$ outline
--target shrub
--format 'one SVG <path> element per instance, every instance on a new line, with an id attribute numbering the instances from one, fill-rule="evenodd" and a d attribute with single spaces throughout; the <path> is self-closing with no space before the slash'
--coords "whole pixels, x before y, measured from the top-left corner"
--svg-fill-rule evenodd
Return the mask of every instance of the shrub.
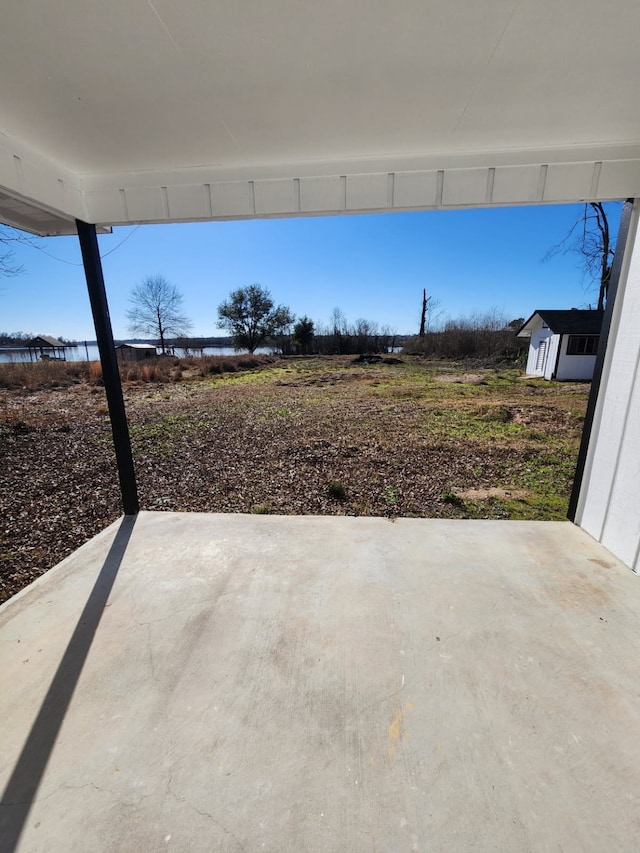
<path id="1" fill-rule="evenodd" d="M 250 510 L 251 514 L 265 515 L 271 513 L 271 507 L 267 504 L 258 504 L 253 506 Z"/>
<path id="2" fill-rule="evenodd" d="M 342 483 L 338 481 L 333 480 L 328 483 L 328 491 L 330 496 L 336 499 L 341 500 L 345 500 L 347 492 L 345 487 Z"/>
<path id="3" fill-rule="evenodd" d="M 9 388 L 22 388 L 32 392 L 41 388 L 64 387 L 87 380 L 88 376 L 87 362 L 68 362 L 51 360 L 52 361 L 0 363 L 0 387 Z"/>
<path id="4" fill-rule="evenodd" d="M 215 356 L 204 356 L 196 360 L 199 374 L 202 376 L 215 375 L 219 375 L 223 373 L 233 373 L 237 371 L 255 369 L 272 364 L 277 360 L 275 357 L 266 355 L 264 356 L 246 355 L 232 356 Z"/>
<path id="5" fill-rule="evenodd" d="M 448 490 L 443 491 L 441 495 L 441 501 L 447 504 L 458 507 L 464 507 L 464 500 L 458 495 L 454 491 Z"/>
<path id="6" fill-rule="evenodd" d="M 102 384 L 102 366 L 100 362 L 96 361 L 88 362 L 88 368 L 89 382 L 94 385 Z"/>
<path id="7" fill-rule="evenodd" d="M 508 361 L 520 363 L 528 348 L 528 342 L 515 337 L 515 327 L 496 311 L 490 311 L 482 315 L 478 314 L 447 321 L 441 329 L 429 331 L 422 339 L 416 336 L 409 339 L 404 343 L 403 352 L 423 355 L 434 358 L 453 359 L 478 359 L 494 362 Z"/>
<path id="8" fill-rule="evenodd" d="M 141 362 L 124 362 L 119 364 L 120 375 L 123 382 L 160 383 L 181 380 L 181 369 L 177 359 L 165 357 L 145 360 Z"/>

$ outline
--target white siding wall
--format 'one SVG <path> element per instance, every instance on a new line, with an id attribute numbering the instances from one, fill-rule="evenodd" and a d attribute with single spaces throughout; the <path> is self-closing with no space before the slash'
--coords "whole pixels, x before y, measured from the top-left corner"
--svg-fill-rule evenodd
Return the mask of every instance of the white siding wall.
<path id="1" fill-rule="evenodd" d="M 553 378 L 561 336 L 555 334 L 550 337 L 544 365 L 544 378 L 550 380 Z"/>
<path id="2" fill-rule="evenodd" d="M 567 355 L 567 350 L 569 335 L 563 335 L 556 379 L 561 380 L 590 380 L 593 376 L 594 368 L 596 359 L 596 355 Z"/>
<path id="3" fill-rule="evenodd" d="M 530 342 L 526 371 L 527 374 L 536 375 L 543 375 L 544 367 L 544 363 L 542 371 L 537 369 L 538 352 L 541 342 L 552 336 L 550 328 L 543 328 L 542 321 L 539 317 L 539 324 L 532 332 Z"/>
<path id="4" fill-rule="evenodd" d="M 640 571 L 640 298 L 640 240 L 636 235 L 639 213 L 638 200 L 636 200 L 615 308 L 600 392 L 576 516 L 577 523 L 635 571 Z"/>

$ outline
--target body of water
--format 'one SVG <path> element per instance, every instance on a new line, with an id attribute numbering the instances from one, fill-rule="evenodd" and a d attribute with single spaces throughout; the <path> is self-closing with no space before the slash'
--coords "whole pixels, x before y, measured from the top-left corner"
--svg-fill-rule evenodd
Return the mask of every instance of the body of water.
<path id="1" fill-rule="evenodd" d="M 97 345 L 93 344 L 81 344 L 76 347 L 70 347 L 65 349 L 66 361 L 99 361 L 99 353 Z M 207 355 L 228 356 L 242 354 L 231 347 L 207 347 L 200 349 L 186 351 L 180 348 L 175 348 L 175 354 L 179 357 L 185 357 L 185 355 Z M 12 362 L 19 363 L 31 361 L 29 350 L 25 348 L 0 348 L 0 363 L 8 363 Z M 271 354 L 272 350 L 268 348 L 260 348 L 255 353 L 260 354 Z"/>
<path id="2" fill-rule="evenodd" d="M 76 347 L 69 347 L 65 349 L 66 360 L 71 362 L 86 361 L 99 361 L 99 352 L 96 344 L 80 344 Z M 198 357 L 203 355 L 229 356 L 246 354 L 246 351 L 237 351 L 232 347 L 205 347 L 201 349 L 186 350 L 176 347 L 174 351 L 177 357 L 193 356 Z M 37 359 L 31 358 L 28 348 L 0 348 L 0 363 L 22 363 Z M 256 349 L 256 354 L 272 354 L 272 349 L 264 347 Z M 398 353 L 402 351 L 402 346 L 392 348 L 391 352 Z"/>

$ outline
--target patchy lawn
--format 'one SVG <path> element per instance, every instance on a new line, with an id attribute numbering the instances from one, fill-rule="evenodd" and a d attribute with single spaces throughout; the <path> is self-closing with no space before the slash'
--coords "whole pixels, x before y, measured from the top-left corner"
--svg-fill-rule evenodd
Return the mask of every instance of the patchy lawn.
<path id="1" fill-rule="evenodd" d="M 125 390 L 142 508 L 152 510 L 480 518 L 557 519 L 565 518 L 589 386 L 523 379 L 519 371 L 436 364 L 406 357 L 399 363 L 354 364 L 351 358 L 275 360 L 241 372 L 214 373 L 203 377 L 196 362 L 172 371 L 172 382 L 127 384 Z M 0 389 L 0 440 L 3 462 L 0 492 L 0 600 L 9 597 L 120 515 L 119 496 L 104 391 L 76 376 L 72 385 L 36 390 L 9 388 Z"/>

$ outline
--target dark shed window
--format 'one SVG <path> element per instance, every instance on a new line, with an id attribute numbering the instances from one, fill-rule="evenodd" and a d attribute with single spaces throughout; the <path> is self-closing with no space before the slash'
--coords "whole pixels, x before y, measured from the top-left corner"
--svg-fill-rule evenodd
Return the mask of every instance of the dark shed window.
<path id="1" fill-rule="evenodd" d="M 567 355 L 596 355 L 599 341 L 599 335 L 570 335 L 568 339 L 567 350 Z"/>

